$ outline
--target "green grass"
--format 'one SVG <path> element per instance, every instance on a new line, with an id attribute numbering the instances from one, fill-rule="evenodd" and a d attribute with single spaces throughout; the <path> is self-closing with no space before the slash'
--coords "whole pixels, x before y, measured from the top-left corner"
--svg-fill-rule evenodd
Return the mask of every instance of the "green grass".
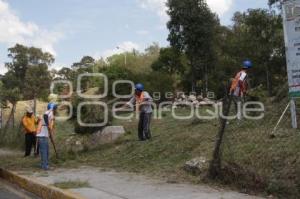
<path id="1" fill-rule="evenodd" d="M 0 137 L 1 137 L 0 141 L 0 145 L 3 149 L 3 147 L 8 148 L 15 150 L 19 150 L 24 148 L 25 144 L 24 146 L 25 135 L 19 127 L 14 127 L 16 128 L 12 128 L 5 131 L 4 129 L 0 130 Z"/>
<path id="2" fill-rule="evenodd" d="M 56 140 L 59 153 L 59 157 L 58 161 L 53 155 L 51 159 L 52 166 L 73 167 L 84 165 L 88 165 L 105 168 L 112 168 L 118 170 L 128 171 L 141 173 L 163 177 L 170 179 L 183 180 L 191 180 L 198 183 L 199 178 L 185 173 L 182 169 L 185 162 L 195 157 L 203 156 L 209 159 L 211 156 L 218 124 L 217 120 L 212 123 L 208 121 L 196 121 L 192 119 L 185 121 L 174 121 L 170 114 L 166 114 L 164 118 L 160 120 L 152 120 L 152 128 L 153 140 L 146 142 L 139 142 L 137 136 L 137 119 L 131 122 L 125 121 L 114 121 L 115 124 L 124 126 L 126 130 L 126 135 L 113 144 L 102 145 L 95 149 L 77 153 L 65 150 L 70 146 L 66 146 L 65 142 L 71 135 L 79 139 L 86 137 L 79 135 L 73 135 L 73 127 L 71 123 L 57 123 L 57 129 Z M 13 160 L 6 160 L 0 164 L 10 167 L 17 168 L 28 169 L 32 167 L 35 168 L 38 163 L 35 159 L 30 162 L 18 158 Z M 187 110 L 179 110 L 180 114 L 186 114 Z"/>
<path id="3" fill-rule="evenodd" d="M 169 178 L 175 178 L 179 180 L 188 179 L 199 181 L 199 179 L 185 173 L 182 169 L 184 163 L 194 157 L 203 156 L 209 159 L 211 155 L 217 126 L 217 121 L 214 121 L 215 126 L 213 126 L 207 122 L 202 122 L 195 125 L 193 119 L 186 121 L 180 121 L 174 122 L 174 120 L 169 113 L 168 115 L 161 120 L 152 120 L 152 129 L 153 139 L 146 142 L 139 142 L 137 136 L 137 121 L 130 122 L 126 121 L 115 121 L 116 124 L 124 125 L 127 132 L 125 136 L 116 142 L 115 144 L 102 146 L 96 150 L 91 151 L 87 154 L 78 154 L 78 159 L 81 164 L 87 164 L 97 166 L 113 168 L 115 169 L 154 175 Z M 186 110 L 181 110 L 181 113 L 186 113 Z"/>
<path id="4" fill-rule="evenodd" d="M 57 124 L 57 143 L 60 156 L 58 160 L 52 155 L 50 164 L 55 167 L 62 167 L 71 168 L 86 165 L 102 168 L 114 169 L 118 171 L 129 171 L 166 179 L 167 181 L 178 182 L 186 181 L 194 183 L 202 182 L 200 177 L 185 172 L 182 168 L 185 162 L 196 157 L 202 156 L 210 160 L 215 142 L 215 137 L 219 127 L 219 120 L 208 121 L 195 119 L 185 120 L 176 120 L 171 117 L 170 113 L 166 113 L 162 120 L 152 120 L 152 129 L 153 139 L 146 142 L 139 142 L 137 136 L 137 120 L 129 121 L 113 121 L 117 125 L 123 125 L 127 133 L 115 143 L 103 145 L 91 150 L 86 149 L 82 152 L 67 151 L 69 147 L 65 143 L 70 136 L 83 140 L 87 140 L 87 136 L 73 135 L 73 126 L 70 122 Z M 299 130 L 294 130 L 290 128 L 289 112 L 284 118 L 278 129 L 278 136 L 274 139 L 270 139 L 269 135 L 281 114 L 284 104 L 277 104 L 267 107 L 265 119 L 257 121 L 251 121 L 243 120 L 242 122 L 232 121 L 227 127 L 222 147 L 224 175 L 221 182 L 227 185 L 234 186 L 245 192 L 263 192 L 267 194 L 273 194 L 285 198 L 296 198 L 300 196 L 300 137 Z M 39 159 L 23 159 L 19 157 L 1 160 L 0 165 L 15 169 L 38 169 Z M 179 109 L 179 114 L 187 114 L 187 109 Z M 88 141 L 83 143 L 88 146 Z"/>
<path id="5" fill-rule="evenodd" d="M 82 188 L 86 188 L 91 187 L 89 183 L 87 181 L 83 181 L 78 180 L 74 181 L 70 181 L 62 182 L 57 182 L 53 184 L 53 186 L 63 189 L 71 189 Z"/>
<path id="6" fill-rule="evenodd" d="M 225 182 L 236 185 L 241 189 L 245 191 L 249 191 L 253 190 L 266 192 L 268 194 L 275 194 L 280 197 L 297 198 L 300 196 L 300 171 L 300 166 L 299 161 L 300 153 L 299 149 L 300 145 L 300 137 L 299 130 L 291 129 L 290 113 L 286 114 L 278 129 L 276 138 L 271 139 L 270 135 L 284 108 L 284 104 L 277 104 L 273 106 L 268 106 L 265 118 L 257 121 L 243 121 L 239 123 L 234 122 L 228 125 L 223 146 L 223 161 L 225 168 Z"/>

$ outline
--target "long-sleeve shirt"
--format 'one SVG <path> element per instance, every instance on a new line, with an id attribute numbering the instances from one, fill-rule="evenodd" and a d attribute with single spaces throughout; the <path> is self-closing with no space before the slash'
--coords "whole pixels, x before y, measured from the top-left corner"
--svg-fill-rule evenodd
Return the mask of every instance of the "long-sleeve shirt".
<path id="1" fill-rule="evenodd" d="M 24 116 L 22 120 L 22 124 L 25 129 L 26 133 L 36 133 L 36 120 L 35 116 L 28 117 L 27 115 L 25 116 Z"/>
<path id="2" fill-rule="evenodd" d="M 130 105 L 136 105 L 137 108 L 140 112 L 145 113 L 151 113 L 153 112 L 151 104 L 153 100 L 149 93 L 145 91 L 143 91 L 142 96 L 143 100 L 142 98 L 142 103 L 140 104 L 137 103 L 137 96 L 133 96 L 127 104 Z"/>

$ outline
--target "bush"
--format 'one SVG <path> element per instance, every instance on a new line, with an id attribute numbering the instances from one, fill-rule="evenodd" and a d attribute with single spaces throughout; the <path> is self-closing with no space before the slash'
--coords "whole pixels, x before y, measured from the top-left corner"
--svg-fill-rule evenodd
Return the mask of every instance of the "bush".
<path id="1" fill-rule="evenodd" d="M 90 133 L 94 133 L 98 131 L 103 129 L 105 126 L 110 124 L 112 120 L 112 115 L 110 111 L 108 111 L 108 116 L 107 114 L 108 119 L 108 123 L 101 126 L 93 127 L 89 127 L 83 126 L 78 123 L 78 119 L 79 119 L 84 123 L 88 124 L 103 123 L 105 119 L 104 111 L 104 107 L 97 105 L 87 105 L 82 107 L 81 109 L 80 118 L 76 118 L 78 117 L 77 110 L 79 103 L 84 102 L 96 102 L 100 100 L 83 99 L 83 98 L 76 97 L 74 98 L 73 99 L 73 115 L 74 127 L 75 133 L 83 134 Z M 100 92 L 95 93 L 96 94 Z M 102 98 L 101 101 L 103 101 Z"/>
<path id="2" fill-rule="evenodd" d="M 106 74 L 108 78 L 108 89 L 109 87 L 108 97 L 105 99 L 97 99 L 98 101 L 102 101 L 104 102 L 110 100 L 112 97 L 112 87 L 113 83 L 117 80 L 129 80 L 135 83 L 140 82 L 144 84 L 147 91 L 151 94 L 154 92 L 161 92 L 161 100 L 165 100 L 165 92 L 174 92 L 174 79 L 170 75 L 160 72 L 152 72 L 143 74 L 139 73 L 133 73 L 127 69 L 123 67 L 113 66 L 109 66 L 111 67 L 102 68 L 100 72 Z M 103 123 L 104 119 L 104 108 L 96 105 L 88 105 L 81 108 L 81 121 L 85 123 Z M 96 100 L 88 99 L 84 99 L 77 96 L 73 98 L 73 117 L 75 128 L 75 132 L 81 134 L 90 133 L 94 133 L 104 128 L 105 125 L 97 127 L 87 127 L 80 125 L 77 121 L 77 108 L 79 103 L 85 101 L 90 102 Z M 129 93 L 131 89 L 129 84 L 119 84 L 116 89 L 116 93 L 125 95 Z M 90 95 L 96 95 L 103 92 L 103 83 L 99 82 L 98 81 L 96 90 L 91 88 L 87 89 L 86 93 Z M 110 111 L 108 113 L 108 121 L 107 126 L 111 123 L 112 119 L 112 115 Z M 90 84 L 95 85 L 93 82 Z"/>
<path id="3" fill-rule="evenodd" d="M 10 128 L 6 130 L 2 129 L 1 131 L 0 129 L 0 138 L 1 136 L 0 143 L 0 147 L 4 147 L 16 149 L 23 149 L 25 145 L 24 140 L 24 133 L 20 131 L 22 130 L 20 128 L 16 128 Z"/>
<path id="4" fill-rule="evenodd" d="M 155 92 L 159 92 L 161 93 L 161 97 L 160 101 L 166 100 L 165 95 L 165 93 L 169 92 L 173 92 L 174 93 L 175 80 L 174 79 L 171 75 L 161 72 L 158 72 L 154 71 L 148 74 L 136 74 L 136 76 L 132 78 L 135 82 L 139 82 L 144 84 L 146 91 L 148 91 L 150 94 L 151 95 Z"/>

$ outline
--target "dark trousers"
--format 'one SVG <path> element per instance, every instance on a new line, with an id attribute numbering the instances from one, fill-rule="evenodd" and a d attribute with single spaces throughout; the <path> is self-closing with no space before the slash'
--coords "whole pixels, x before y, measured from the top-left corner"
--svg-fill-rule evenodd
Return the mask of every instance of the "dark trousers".
<path id="1" fill-rule="evenodd" d="M 36 143 L 36 137 L 35 135 L 31 133 L 27 133 L 26 135 L 25 133 L 25 156 L 30 156 L 32 149 L 33 147 L 35 152 L 37 151 L 35 151 Z"/>
<path id="2" fill-rule="evenodd" d="M 139 119 L 138 132 L 138 136 L 140 140 L 144 140 L 152 138 L 151 137 L 150 125 L 152 113 L 142 113 L 144 112 L 140 113 Z"/>

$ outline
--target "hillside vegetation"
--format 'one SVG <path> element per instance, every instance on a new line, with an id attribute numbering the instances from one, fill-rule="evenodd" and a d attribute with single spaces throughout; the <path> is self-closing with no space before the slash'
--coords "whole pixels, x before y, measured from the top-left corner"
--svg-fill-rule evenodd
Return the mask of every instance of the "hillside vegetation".
<path id="1" fill-rule="evenodd" d="M 183 168 L 185 162 L 196 157 L 203 157 L 209 162 L 211 158 L 219 125 L 219 120 L 208 121 L 196 119 L 182 120 L 176 120 L 167 112 L 161 120 L 153 120 L 152 126 L 153 140 L 146 142 L 139 142 L 137 138 L 137 121 L 113 121 L 117 125 L 124 125 L 127 134 L 113 144 L 102 145 L 92 150 L 88 149 L 88 142 L 84 142 L 85 146 L 82 152 L 69 151 L 65 143 L 70 136 L 74 136 L 79 140 L 88 140 L 88 135 L 74 135 L 72 122 L 58 123 L 57 128 L 57 140 L 60 156 L 57 161 L 53 155 L 51 161 L 55 167 L 74 167 L 86 165 L 139 173 L 164 178 L 170 182 L 188 181 L 194 183 L 202 183 L 205 178 L 207 169 L 205 167 L 200 176 L 186 172 Z M 300 169 L 299 158 L 300 136 L 297 130 L 293 130 L 289 128 L 290 123 L 289 116 L 285 116 L 278 130 L 275 138 L 270 138 L 270 134 L 284 107 L 285 102 L 267 107 L 265 119 L 257 121 L 230 121 L 227 127 L 224 142 L 222 146 L 223 156 L 222 160 L 223 166 L 223 177 L 219 179 L 225 185 L 233 186 L 245 192 L 256 192 L 281 196 L 299 197 L 298 189 L 300 181 Z M 38 160 L 25 160 L 16 156 L 16 159 L 8 159 L 1 162 L 1 166 L 18 169 L 27 169 L 38 168 Z M 189 115 L 188 109 L 180 108 L 175 112 L 182 115 Z"/>

